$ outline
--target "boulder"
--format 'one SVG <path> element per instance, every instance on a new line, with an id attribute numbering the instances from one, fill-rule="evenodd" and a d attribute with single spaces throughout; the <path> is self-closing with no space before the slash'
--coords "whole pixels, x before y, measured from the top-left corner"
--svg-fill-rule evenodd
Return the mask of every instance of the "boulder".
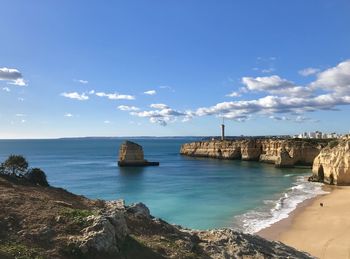
<path id="1" fill-rule="evenodd" d="M 119 252 L 122 244 L 129 233 L 125 217 L 125 206 L 123 201 L 117 200 L 119 201 L 114 201 L 106 202 L 105 210 L 101 214 L 88 216 L 86 221 L 90 222 L 89 226 L 83 230 L 81 236 L 71 238 L 71 242 L 84 254 L 115 254 Z"/>
<path id="2" fill-rule="evenodd" d="M 144 217 L 148 218 L 151 217 L 150 212 L 150 211 L 146 205 L 142 203 L 134 203 L 127 208 L 127 212 L 131 213 L 136 216 L 139 217 Z"/>

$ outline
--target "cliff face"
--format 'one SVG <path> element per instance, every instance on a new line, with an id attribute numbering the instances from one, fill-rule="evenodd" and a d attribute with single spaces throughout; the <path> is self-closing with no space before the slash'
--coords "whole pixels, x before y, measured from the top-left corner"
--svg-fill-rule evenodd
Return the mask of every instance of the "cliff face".
<path id="1" fill-rule="evenodd" d="M 319 155 L 315 158 L 312 170 L 313 174 L 310 180 L 328 183 L 328 184 L 345 185 L 350 185 L 350 139 L 344 139 L 336 142 L 332 142 L 325 148 L 321 151 Z"/>
<path id="2" fill-rule="evenodd" d="M 143 258 L 147 259 L 168 258 L 292 258 L 312 258 L 307 254 L 296 250 L 281 243 L 268 241 L 260 237 L 241 233 L 228 229 L 205 231 L 196 231 L 169 224 L 163 220 L 152 217 L 148 208 L 142 203 L 133 204 L 128 206 L 121 200 L 113 201 L 90 200 L 82 196 L 78 196 L 58 188 L 34 186 L 20 181 L 15 181 L 0 177 L 0 258 L 95 258 L 112 259 Z"/>
<path id="3" fill-rule="evenodd" d="M 130 141 L 127 141 L 120 146 L 119 155 L 119 161 L 132 162 L 141 162 L 141 163 L 145 161 L 144 158 L 144 154 L 142 146 Z"/>
<path id="4" fill-rule="evenodd" d="M 325 143 L 310 142 L 299 140 L 262 139 L 248 139 L 244 140 L 207 141 L 188 143 L 181 146 L 180 154 L 184 155 L 198 157 L 206 157 L 222 159 L 233 159 L 252 160 L 275 164 L 278 167 L 290 167 L 296 165 L 312 165 L 313 161 L 325 144 Z"/>
<path id="5" fill-rule="evenodd" d="M 144 159 L 144 154 L 142 146 L 136 143 L 130 141 L 126 141 L 120 146 L 119 153 L 119 158 L 118 165 L 121 166 L 158 166 L 160 162 L 150 162 Z"/>

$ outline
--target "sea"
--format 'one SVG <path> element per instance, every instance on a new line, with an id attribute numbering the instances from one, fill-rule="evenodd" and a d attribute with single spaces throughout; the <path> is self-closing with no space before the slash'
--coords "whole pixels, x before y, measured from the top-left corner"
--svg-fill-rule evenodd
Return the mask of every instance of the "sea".
<path id="1" fill-rule="evenodd" d="M 208 229 L 228 227 L 250 233 L 254 233 L 286 217 L 303 201 L 323 193 L 322 189 L 320 184 L 307 182 L 306 177 L 311 174 L 311 169 L 305 168 L 292 168 L 286 169 L 276 168 L 272 165 L 258 162 L 187 157 L 179 154 L 180 147 L 184 143 L 202 140 L 196 137 L 149 138 L 127 138 L 143 146 L 146 160 L 160 162 L 160 166 L 142 167 L 125 167 L 121 168 L 117 166 L 119 147 L 126 138 L 76 138 L 41 140 L 0 140 L 0 162 L 4 161 L 10 154 L 19 154 L 25 156 L 31 167 L 38 167 L 44 170 L 51 185 L 64 188 L 71 192 L 91 198 L 109 200 L 124 199 L 127 204 L 139 202 L 145 203 L 150 209 L 152 215 L 183 227 L 198 229 Z"/>

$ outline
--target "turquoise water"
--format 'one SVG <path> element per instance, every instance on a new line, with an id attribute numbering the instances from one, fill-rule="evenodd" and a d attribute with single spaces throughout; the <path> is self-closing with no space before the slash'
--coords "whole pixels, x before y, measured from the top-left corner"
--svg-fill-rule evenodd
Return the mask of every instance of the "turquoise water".
<path id="1" fill-rule="evenodd" d="M 193 138 L 145 138 L 132 140 L 144 146 L 145 158 L 151 161 L 160 161 L 160 167 L 128 168 L 120 168 L 116 165 L 119 146 L 124 139 L 68 139 L 46 140 L 0 140 L 0 161 L 4 160 L 10 154 L 21 154 L 25 156 L 33 167 L 40 167 L 45 171 L 51 184 L 88 197 L 111 200 L 121 198 L 125 199 L 127 203 L 142 202 L 148 206 L 155 217 L 160 217 L 172 223 L 199 229 L 226 227 L 233 227 L 252 232 L 259 230 L 257 226 L 264 220 L 267 225 L 287 213 L 296 201 L 293 197 L 298 197 L 298 201 L 312 195 L 317 186 L 304 182 L 304 176 L 310 173 L 310 169 L 278 169 L 270 165 L 256 162 L 234 161 L 184 157 L 178 154 L 181 144 L 197 140 Z M 273 215 L 276 210 L 278 215 Z"/>

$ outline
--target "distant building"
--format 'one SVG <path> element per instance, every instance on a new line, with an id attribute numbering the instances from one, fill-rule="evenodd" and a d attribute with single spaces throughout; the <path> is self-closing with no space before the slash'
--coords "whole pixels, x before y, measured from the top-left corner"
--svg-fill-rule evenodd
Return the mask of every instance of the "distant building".
<path id="1" fill-rule="evenodd" d="M 341 138 L 345 136 L 346 136 L 346 134 L 342 135 L 334 132 L 332 133 L 323 133 L 320 131 L 316 131 L 314 132 L 307 132 L 301 133 L 297 135 L 292 136 L 293 138 L 310 139 L 326 139 Z"/>

